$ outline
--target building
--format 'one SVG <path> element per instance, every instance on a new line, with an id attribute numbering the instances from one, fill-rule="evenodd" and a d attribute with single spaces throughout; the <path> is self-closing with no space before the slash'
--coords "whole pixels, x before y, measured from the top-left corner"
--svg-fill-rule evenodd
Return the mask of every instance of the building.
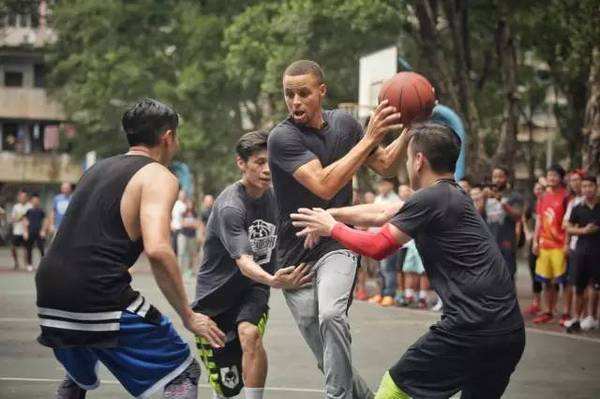
<path id="1" fill-rule="evenodd" d="M 46 24 L 48 6 L 47 1 L 42 0 L 36 3 L 36 9 L 26 13 L 11 12 L 0 18 L 0 205 L 12 202 L 16 191 L 22 188 L 39 193 L 46 202 L 58 189 L 59 184 L 64 181 L 75 182 L 81 177 L 82 169 L 79 163 L 74 162 L 68 154 L 68 138 L 75 135 L 74 127 L 65 122 L 65 115 L 59 103 L 51 98 L 46 88 L 45 48 L 55 40 L 55 34 Z"/>

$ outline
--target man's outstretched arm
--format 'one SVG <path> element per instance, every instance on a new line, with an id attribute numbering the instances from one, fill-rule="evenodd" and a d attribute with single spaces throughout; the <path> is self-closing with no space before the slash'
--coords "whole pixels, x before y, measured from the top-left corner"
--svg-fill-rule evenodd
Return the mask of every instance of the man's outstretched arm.
<path id="1" fill-rule="evenodd" d="M 299 167 L 293 174 L 294 178 L 316 195 L 325 200 L 330 200 L 349 182 L 360 167 L 364 164 L 386 134 L 391 130 L 400 129 L 401 125 L 397 123 L 401 117 L 400 113 L 395 113 L 395 108 L 387 105 L 387 100 L 379 104 L 372 117 L 363 138 L 343 157 L 330 165 L 324 168 L 319 160 L 315 159 Z"/>
<path id="2" fill-rule="evenodd" d="M 386 223 L 400 210 L 404 203 L 402 200 L 394 203 L 364 204 L 339 208 L 331 208 L 326 211 L 334 217 L 335 220 L 346 224 L 364 227 L 378 227 L 383 225 Z"/>
<path id="3" fill-rule="evenodd" d="M 341 243 L 347 248 L 357 253 L 379 260 L 384 259 L 398 249 L 412 238 L 391 224 L 385 224 L 383 228 L 377 232 L 362 231 L 351 228 L 340 222 L 336 222 L 332 215 L 321 209 L 299 209 L 299 213 L 292 214 L 291 217 L 295 226 L 305 228 L 298 235 L 303 236 L 307 234 L 316 233 L 322 236 L 330 236 Z"/>

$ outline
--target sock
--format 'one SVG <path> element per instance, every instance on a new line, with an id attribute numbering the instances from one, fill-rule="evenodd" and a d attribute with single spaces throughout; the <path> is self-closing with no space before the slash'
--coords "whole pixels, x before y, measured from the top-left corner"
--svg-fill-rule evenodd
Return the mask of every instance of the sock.
<path id="1" fill-rule="evenodd" d="M 408 287 L 405 291 L 406 295 L 406 297 L 410 297 L 414 298 L 415 294 L 415 291 L 413 289 L 409 288 Z"/>
<path id="2" fill-rule="evenodd" d="M 427 296 L 427 291 L 423 290 L 420 290 L 419 293 L 419 299 L 427 299 L 428 295 Z"/>
<path id="3" fill-rule="evenodd" d="M 383 377 L 380 384 L 379 388 L 375 396 L 375 399 L 411 399 L 408 395 L 399 388 L 397 386 L 393 380 L 388 372 L 386 372 Z"/>
<path id="4" fill-rule="evenodd" d="M 244 389 L 245 399 L 263 399 L 263 396 L 264 388 L 253 388 L 245 387 Z"/>

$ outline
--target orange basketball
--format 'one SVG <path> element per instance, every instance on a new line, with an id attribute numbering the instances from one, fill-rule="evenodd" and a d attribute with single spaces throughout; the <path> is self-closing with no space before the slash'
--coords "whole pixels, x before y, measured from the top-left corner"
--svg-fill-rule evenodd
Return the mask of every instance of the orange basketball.
<path id="1" fill-rule="evenodd" d="M 389 105 L 396 107 L 396 110 L 402 114 L 401 123 L 405 125 L 418 121 L 426 119 L 431 116 L 432 110 L 436 103 L 435 90 L 428 80 L 420 74 L 412 72 L 400 72 L 395 75 L 384 83 L 379 92 L 378 99 L 380 103 L 385 99 L 389 100 Z"/>

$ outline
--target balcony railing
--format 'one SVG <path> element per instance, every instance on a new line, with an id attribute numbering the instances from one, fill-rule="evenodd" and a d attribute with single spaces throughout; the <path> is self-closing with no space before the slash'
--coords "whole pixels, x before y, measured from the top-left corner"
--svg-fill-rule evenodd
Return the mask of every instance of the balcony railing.
<path id="1" fill-rule="evenodd" d="M 21 154 L 5 151 L 0 151 L 0 182 L 6 182 L 29 183 L 59 183 L 65 181 L 76 182 L 82 174 L 82 169 L 80 165 L 72 160 L 70 156 L 66 154 L 43 153 L 27 154 Z"/>

